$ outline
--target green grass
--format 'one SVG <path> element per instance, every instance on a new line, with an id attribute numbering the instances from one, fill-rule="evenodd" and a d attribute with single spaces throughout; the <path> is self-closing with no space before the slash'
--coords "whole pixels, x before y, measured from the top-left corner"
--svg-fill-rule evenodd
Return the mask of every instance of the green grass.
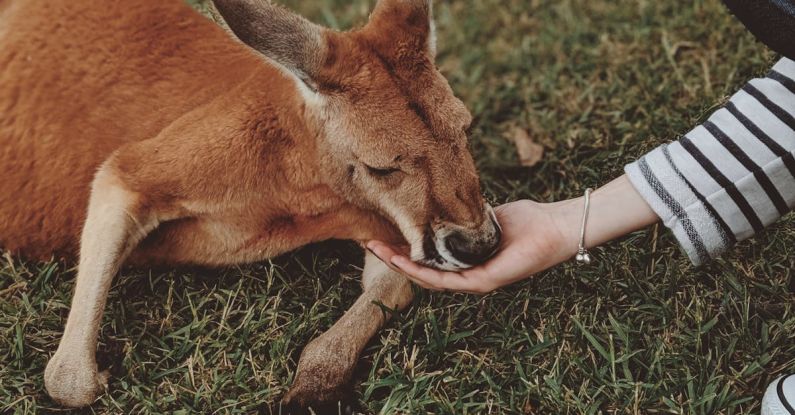
<path id="1" fill-rule="evenodd" d="M 765 385 L 779 374 L 795 371 L 795 318 L 793 314 L 794 222 L 790 217 L 706 267 L 693 268 L 664 227 L 656 226 L 598 249 L 596 265 L 588 269 L 565 265 L 484 297 L 420 292 L 410 308 L 375 337 L 366 350 L 357 371 L 354 391 L 364 412 L 379 414 L 552 414 L 605 413 L 755 414 Z M 678 138 L 751 77 L 764 73 L 776 56 L 759 45 L 715 0 L 677 1 L 622 0 L 437 1 L 440 67 L 477 118 L 471 140 L 487 194 L 498 202 L 527 198 L 550 201 L 578 195 L 584 187 L 602 184 L 621 173 L 623 165 L 663 142 Z M 220 271 L 126 271 L 114 282 L 98 346 L 102 362 L 113 366 L 109 392 L 88 413 L 248 413 L 278 400 L 290 383 L 302 345 L 331 326 L 359 294 L 360 253 L 350 243 L 334 242 L 309 247 L 266 263 Z M 7 256 L 0 260 L 0 411 L 17 414 L 58 410 L 43 391 L 42 372 L 63 328 L 75 272 L 58 264 L 29 263 Z M 343 29 L 364 22 L 372 4 L 361 0 L 289 1 L 290 5 L 320 23 Z M 526 127 L 547 150 L 544 160 L 533 168 L 518 167 L 512 145 L 502 136 L 514 126 Z"/>

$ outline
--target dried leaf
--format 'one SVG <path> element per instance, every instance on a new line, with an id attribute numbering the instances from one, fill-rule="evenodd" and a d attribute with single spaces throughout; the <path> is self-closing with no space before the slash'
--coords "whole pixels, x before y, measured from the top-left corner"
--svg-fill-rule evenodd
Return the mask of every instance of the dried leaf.
<path id="1" fill-rule="evenodd" d="M 544 147 L 533 140 L 525 129 L 520 127 L 514 127 L 510 134 L 510 138 L 514 141 L 521 166 L 532 167 L 542 160 L 544 153 Z"/>

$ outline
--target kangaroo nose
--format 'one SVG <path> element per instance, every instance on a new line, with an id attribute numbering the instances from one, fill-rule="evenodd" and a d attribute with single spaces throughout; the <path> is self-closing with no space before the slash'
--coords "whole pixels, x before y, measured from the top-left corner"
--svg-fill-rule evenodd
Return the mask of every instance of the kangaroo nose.
<path id="1" fill-rule="evenodd" d="M 475 265 L 483 263 L 496 253 L 501 240 L 501 232 L 499 226 L 492 222 L 491 230 L 485 234 L 473 235 L 468 235 L 463 231 L 457 231 L 452 233 L 445 238 L 445 245 L 454 258 L 466 264 Z"/>

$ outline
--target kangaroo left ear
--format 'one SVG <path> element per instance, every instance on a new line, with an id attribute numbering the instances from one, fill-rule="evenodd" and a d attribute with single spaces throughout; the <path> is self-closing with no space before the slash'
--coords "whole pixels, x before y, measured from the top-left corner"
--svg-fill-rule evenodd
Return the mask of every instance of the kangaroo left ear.
<path id="1" fill-rule="evenodd" d="M 381 50 L 391 51 L 394 59 L 402 59 L 410 55 L 423 54 L 433 62 L 436 55 L 436 41 L 435 26 L 433 21 L 432 0 L 379 0 L 370 17 L 369 22 L 364 30 L 371 33 L 374 40 Z"/>
<path id="2" fill-rule="evenodd" d="M 314 78 L 324 62 L 327 51 L 326 29 L 310 22 L 302 17 L 267 0 L 213 0 L 214 5 L 233 33 L 244 43 L 287 68 L 301 79 Z"/>

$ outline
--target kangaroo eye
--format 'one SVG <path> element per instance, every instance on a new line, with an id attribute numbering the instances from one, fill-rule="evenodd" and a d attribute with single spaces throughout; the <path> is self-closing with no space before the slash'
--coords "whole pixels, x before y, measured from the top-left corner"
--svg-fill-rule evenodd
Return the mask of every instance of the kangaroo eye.
<path id="1" fill-rule="evenodd" d="M 401 171 L 397 168 L 378 168 L 367 165 L 365 165 L 369 174 L 376 177 L 380 178 L 384 178 L 389 176 L 395 173 Z"/>

